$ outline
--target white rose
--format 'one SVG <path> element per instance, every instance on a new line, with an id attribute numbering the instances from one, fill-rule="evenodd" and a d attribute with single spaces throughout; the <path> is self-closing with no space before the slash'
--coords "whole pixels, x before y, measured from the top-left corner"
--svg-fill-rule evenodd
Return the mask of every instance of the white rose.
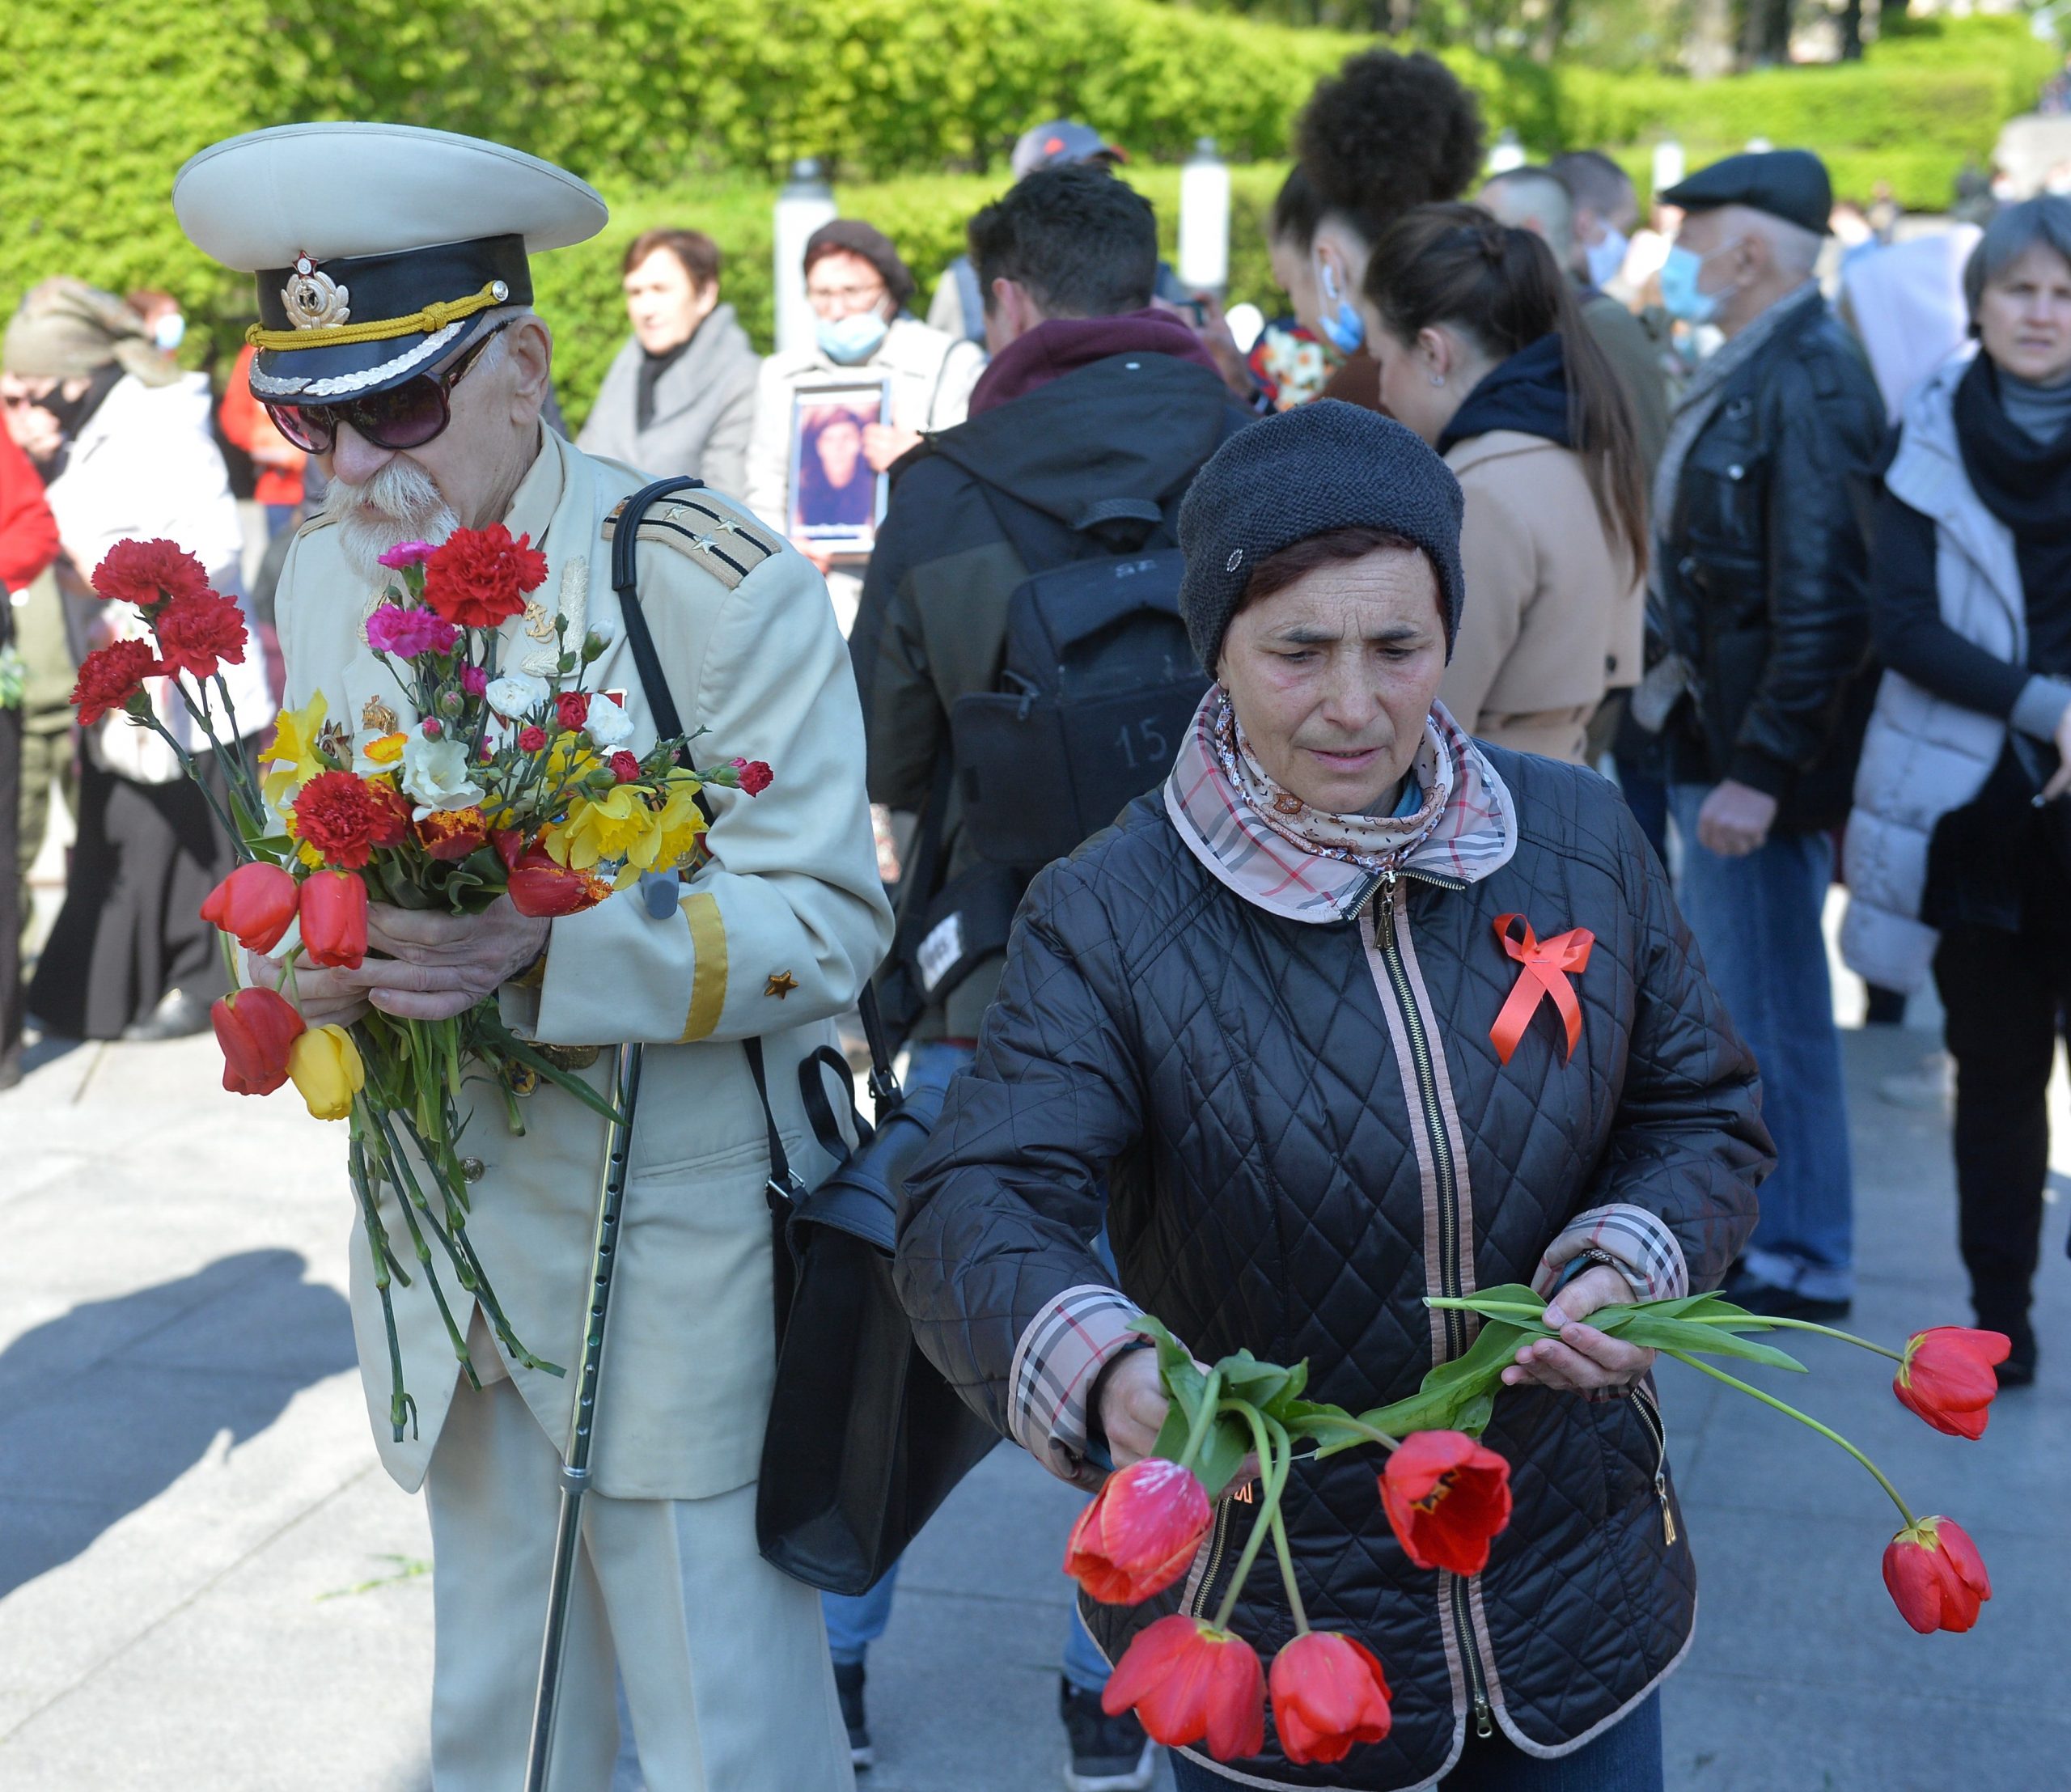
<path id="1" fill-rule="evenodd" d="M 522 673 L 506 676 L 492 681 L 486 686 L 485 698 L 490 708 L 499 715 L 515 719 L 524 718 L 551 697 L 551 688 L 544 680 Z"/>
<path id="2" fill-rule="evenodd" d="M 433 811 L 463 809 L 479 802 L 485 792 L 473 779 L 464 743 L 451 738 L 427 740 L 419 731 L 413 731 L 404 746 L 400 789 L 417 803 L 415 819 L 421 820 Z"/>
<path id="3" fill-rule="evenodd" d="M 610 697 L 600 693 L 592 697 L 587 710 L 586 731 L 595 746 L 607 751 L 616 747 L 629 738 L 633 726 L 624 707 Z"/>

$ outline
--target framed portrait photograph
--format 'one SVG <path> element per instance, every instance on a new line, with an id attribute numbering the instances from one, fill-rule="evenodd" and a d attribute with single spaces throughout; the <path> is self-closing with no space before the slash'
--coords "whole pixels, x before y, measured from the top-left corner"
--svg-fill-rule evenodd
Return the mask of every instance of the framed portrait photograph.
<path id="1" fill-rule="evenodd" d="M 865 430 L 891 419 L 890 379 L 883 377 L 801 388 L 794 396 L 790 450 L 790 532 L 794 538 L 815 541 L 840 554 L 868 555 L 886 504 L 889 481 L 872 470 L 863 452 Z"/>

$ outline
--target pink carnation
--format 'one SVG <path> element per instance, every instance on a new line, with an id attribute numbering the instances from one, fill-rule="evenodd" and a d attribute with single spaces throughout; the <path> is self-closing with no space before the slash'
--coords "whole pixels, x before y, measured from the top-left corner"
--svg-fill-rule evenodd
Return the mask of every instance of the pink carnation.
<path id="1" fill-rule="evenodd" d="M 376 608 L 367 621 L 366 630 L 367 642 L 375 651 L 410 660 L 429 654 L 445 655 L 453 650 L 460 631 L 429 608 L 384 604 Z"/>
<path id="2" fill-rule="evenodd" d="M 379 556 L 379 563 L 388 569 L 399 570 L 421 564 L 434 551 L 433 544 L 420 540 L 400 544 Z"/>
<path id="3" fill-rule="evenodd" d="M 470 697 L 480 698 L 485 695 L 488 682 L 488 676 L 485 668 L 473 664 L 462 667 L 460 680 L 463 690 Z"/>

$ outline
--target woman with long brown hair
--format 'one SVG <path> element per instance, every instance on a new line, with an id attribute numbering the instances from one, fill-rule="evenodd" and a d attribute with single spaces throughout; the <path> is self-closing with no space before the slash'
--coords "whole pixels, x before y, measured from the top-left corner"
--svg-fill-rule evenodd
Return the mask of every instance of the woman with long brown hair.
<path id="1" fill-rule="evenodd" d="M 1468 205 L 1421 205 L 1395 222 L 1374 247 L 1362 296 L 1384 408 L 1439 450 L 1466 496 L 1461 546 L 1470 601 L 1440 697 L 1470 733 L 1513 748 L 1582 763 L 1586 725 L 1608 689 L 1636 683 L 1640 671 L 1646 541 L 1644 474 L 1628 400 L 1581 317 L 1573 289 L 1542 239 Z"/>

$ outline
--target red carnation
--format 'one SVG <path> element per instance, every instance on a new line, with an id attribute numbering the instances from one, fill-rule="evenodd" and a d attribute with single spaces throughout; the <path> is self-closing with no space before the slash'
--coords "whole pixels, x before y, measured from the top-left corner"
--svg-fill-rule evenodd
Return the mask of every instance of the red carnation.
<path id="1" fill-rule="evenodd" d="M 124 639 L 95 650 L 83 661 L 71 698 L 82 726 L 91 727 L 108 711 L 123 709 L 140 691 L 144 680 L 166 671 L 146 642 Z"/>
<path id="2" fill-rule="evenodd" d="M 525 595 L 545 582 L 548 569 L 545 556 L 530 548 L 528 533 L 514 541 L 504 525 L 495 523 L 484 530 L 460 530 L 433 553 L 425 566 L 424 600 L 445 620 L 463 628 L 489 629 L 525 610 Z"/>
<path id="3" fill-rule="evenodd" d="M 555 698 L 557 716 L 561 727 L 571 731 L 582 730 L 587 722 L 590 704 L 590 693 L 580 691 L 558 693 Z"/>
<path id="4" fill-rule="evenodd" d="M 771 769 L 764 761 L 737 762 L 739 786 L 752 797 L 757 795 L 773 782 L 773 774 Z"/>
<path id="5" fill-rule="evenodd" d="M 180 595 L 166 604 L 150 620 L 168 672 L 185 671 L 201 680 L 214 676 L 221 663 L 243 664 L 248 633 L 239 608 L 234 601 L 208 589 L 197 593 Z"/>
<path id="6" fill-rule="evenodd" d="M 409 824 L 409 811 L 392 788 L 345 772 L 325 772 L 311 779 L 298 794 L 292 809 L 298 837 L 320 853 L 327 863 L 347 871 L 365 867 L 374 848 L 398 845 L 404 837 Z"/>
<path id="7" fill-rule="evenodd" d="M 633 781 L 641 776 L 641 766 L 638 760 L 631 752 L 619 750 L 610 756 L 608 764 L 617 782 L 622 783 Z"/>
<path id="8" fill-rule="evenodd" d="M 206 572 L 199 561 L 169 540 L 158 539 L 145 541 L 127 539 L 116 543 L 95 570 L 91 582 L 98 595 L 112 601 L 127 601 L 147 608 L 166 599 L 200 595 L 210 591 Z"/>
<path id="9" fill-rule="evenodd" d="M 547 743 L 547 737 L 543 729 L 536 725 L 527 725 L 521 730 L 517 737 L 517 744 L 520 750 L 527 753 L 536 753 L 543 750 Z"/>

